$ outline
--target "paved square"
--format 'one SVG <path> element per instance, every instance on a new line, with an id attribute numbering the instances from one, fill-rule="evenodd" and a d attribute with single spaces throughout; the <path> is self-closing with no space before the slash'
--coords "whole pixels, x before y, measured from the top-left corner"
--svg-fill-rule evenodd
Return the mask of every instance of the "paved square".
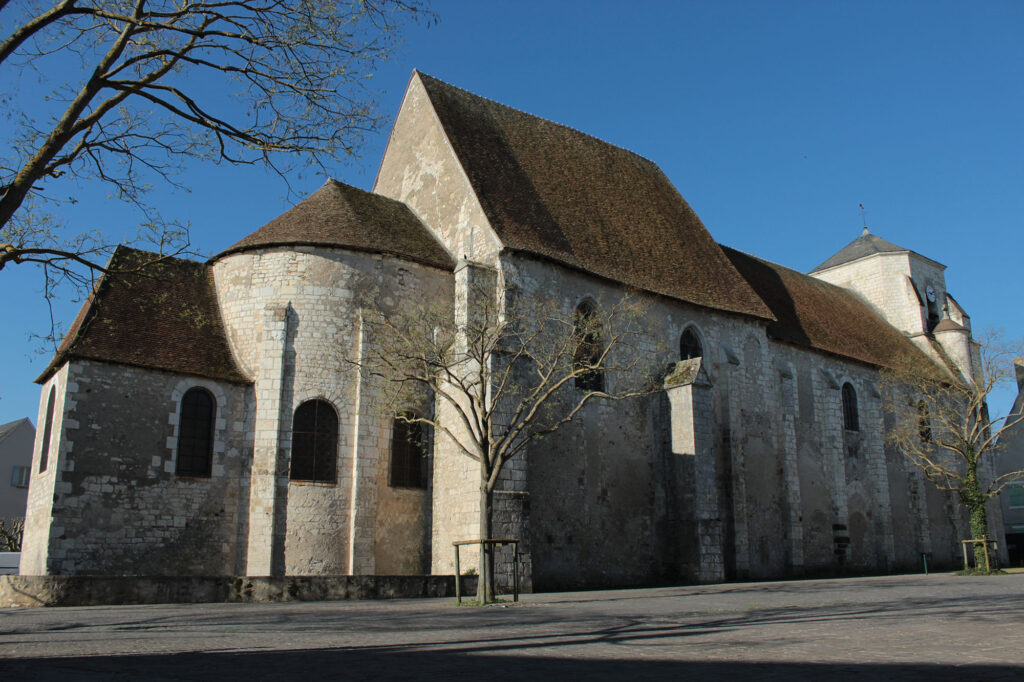
<path id="1" fill-rule="evenodd" d="M 979 578 L 932 575 L 728 584 L 633 590 L 525 595 L 520 605 L 455 608 L 451 599 L 320 603 L 172 605 L 0 610 L 0 680 L 54 680 L 107 679 L 190 680 L 223 679 L 277 680 L 315 678 L 365 680 L 436 679 L 751 679 L 1024 680 L 1024 574 Z"/>

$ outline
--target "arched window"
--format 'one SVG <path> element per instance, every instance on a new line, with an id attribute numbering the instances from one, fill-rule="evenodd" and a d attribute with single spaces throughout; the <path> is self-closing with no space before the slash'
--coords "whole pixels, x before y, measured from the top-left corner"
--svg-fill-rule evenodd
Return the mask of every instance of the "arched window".
<path id="1" fill-rule="evenodd" d="M 209 392 L 202 388 L 195 387 L 188 390 L 182 398 L 179 419 L 179 430 L 176 465 L 176 474 L 186 476 L 207 477 L 211 475 L 213 446 L 213 437 L 216 409 L 215 400 Z"/>
<path id="2" fill-rule="evenodd" d="M 576 308 L 574 323 L 574 334 L 576 341 L 576 347 L 573 359 L 574 370 L 579 371 L 575 378 L 575 387 L 582 390 L 593 391 L 604 391 L 604 381 L 603 372 L 598 368 L 603 350 L 599 324 L 594 304 L 589 301 L 584 301 Z"/>
<path id="3" fill-rule="evenodd" d="M 426 488 L 426 475 L 427 451 L 423 423 L 407 421 L 416 417 L 411 413 L 405 413 L 394 418 L 392 431 L 391 452 L 390 486 L 397 487 Z"/>
<path id="4" fill-rule="evenodd" d="M 317 399 L 302 403 L 295 412 L 293 423 L 290 480 L 336 483 L 337 459 L 338 420 L 335 409 L 326 401 Z"/>
<path id="5" fill-rule="evenodd" d="M 930 414 L 926 401 L 922 400 L 918 402 L 917 408 L 919 415 L 919 435 L 922 443 L 930 443 L 932 440 Z"/>
<path id="6" fill-rule="evenodd" d="M 51 390 L 48 397 L 45 421 L 42 444 L 39 468 L 40 473 L 44 472 L 47 468 L 52 429 L 54 407 L 55 395 L 55 386 L 51 386 Z"/>
<path id="7" fill-rule="evenodd" d="M 702 345 L 698 336 L 692 327 L 689 327 L 683 331 L 680 340 L 680 359 L 685 360 L 702 357 L 703 353 Z"/>
<path id="8" fill-rule="evenodd" d="M 842 389 L 842 400 L 844 427 L 846 430 L 855 431 L 859 431 L 859 424 L 857 398 L 854 387 L 848 382 L 843 384 Z"/>

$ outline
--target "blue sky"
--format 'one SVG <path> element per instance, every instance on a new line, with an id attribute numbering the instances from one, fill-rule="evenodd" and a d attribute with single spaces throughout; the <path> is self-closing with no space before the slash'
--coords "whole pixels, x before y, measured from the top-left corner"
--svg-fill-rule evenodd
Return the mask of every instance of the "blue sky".
<path id="1" fill-rule="evenodd" d="M 658 163 L 719 242 L 806 272 L 860 234 L 862 202 L 870 229 L 881 237 L 944 263 L 949 290 L 972 316 L 975 329 L 1002 328 L 1008 338 L 1024 338 L 1021 274 L 1024 204 L 1024 3 L 1013 0 L 983 2 L 643 2 L 435 2 L 439 24 L 409 28 L 401 52 L 374 77 L 382 111 L 393 117 L 413 67 L 505 104 L 573 127 L 632 150 Z M 185 177 L 191 192 L 156 189 L 152 198 L 167 216 L 191 220 L 193 243 L 206 254 L 222 250 L 291 206 L 283 181 L 260 170 L 194 165 Z M 0 423 L 37 414 L 39 393 L 33 382 L 49 358 L 29 336 L 49 328 L 36 272 L 10 266 L 1 273 L 3 325 L 0 335 Z M 114 235 L 131 234 L 139 217 L 110 199 L 102 186 L 78 186 L 79 202 L 61 214 L 73 228 L 100 227 Z M 369 140 L 361 158 L 332 168 L 331 176 L 368 190 L 387 139 L 387 129 Z M 301 195 L 322 185 L 323 175 L 306 173 L 291 180 Z M 55 307 L 57 318 L 69 323 L 79 305 L 65 301 Z M 31 111 L 33 90 L 20 81 L 15 95 Z M 1006 391 L 997 397 L 994 411 L 1008 410 L 1011 396 Z M 0 74 L 0 92 L 11 95 L 14 81 Z"/>

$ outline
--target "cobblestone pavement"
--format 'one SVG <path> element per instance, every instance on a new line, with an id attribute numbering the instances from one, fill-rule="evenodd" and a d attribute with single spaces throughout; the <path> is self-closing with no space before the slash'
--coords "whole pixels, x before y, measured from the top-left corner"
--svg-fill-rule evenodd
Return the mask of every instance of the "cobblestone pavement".
<path id="1" fill-rule="evenodd" d="M 457 608 L 450 599 L 319 603 L 170 605 L 0 610 L 0 680 L 146 679 L 151 680 L 249 679 L 260 680 L 350 679 L 354 680 L 461 679 L 718 680 L 866 679 L 907 680 L 1024 680 L 1024 574 L 967 578 L 936 574 L 907 576 L 730 584 L 634 590 L 526 595 L 518 605 Z"/>

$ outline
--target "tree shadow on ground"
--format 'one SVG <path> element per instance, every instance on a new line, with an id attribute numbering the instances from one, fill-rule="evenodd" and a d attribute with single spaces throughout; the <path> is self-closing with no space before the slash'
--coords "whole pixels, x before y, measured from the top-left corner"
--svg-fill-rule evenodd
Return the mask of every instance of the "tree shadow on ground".
<path id="1" fill-rule="evenodd" d="M 157 655 L 75 657 L 24 660 L 10 660 L 0 663 L 5 679 L 28 679 L 46 681 L 131 679 L 170 680 L 248 679 L 273 681 L 315 678 L 329 680 L 454 680 L 585 679 L 589 681 L 684 679 L 688 681 L 719 680 L 851 680 L 884 679 L 888 682 L 954 680 L 961 682 L 973 680 L 1020 680 L 1024 667 L 997 665 L 872 664 L 779 662 L 656 661 L 628 659 L 579 659 L 549 656 L 480 655 L 466 652 L 341 649 L 262 652 L 192 653 Z"/>

